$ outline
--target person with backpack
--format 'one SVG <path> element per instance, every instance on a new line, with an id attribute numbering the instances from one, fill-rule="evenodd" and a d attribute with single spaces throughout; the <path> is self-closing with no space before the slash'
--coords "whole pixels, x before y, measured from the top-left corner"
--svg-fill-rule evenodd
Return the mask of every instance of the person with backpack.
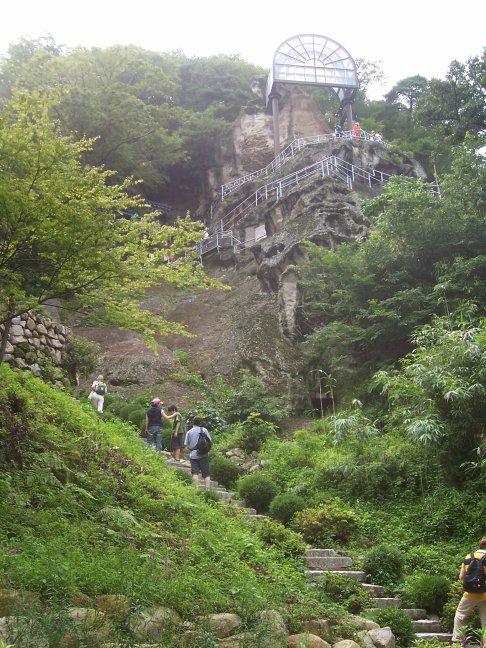
<path id="1" fill-rule="evenodd" d="M 99 413 L 103 413 L 104 397 L 107 392 L 107 386 L 104 381 L 104 377 L 100 374 L 93 382 L 90 389 L 91 389 L 88 399 L 92 404 L 96 406 Z"/>
<path id="2" fill-rule="evenodd" d="M 184 434 L 185 430 L 183 420 L 181 414 L 179 413 L 176 405 L 170 405 L 168 408 L 168 412 L 174 415 L 173 421 L 173 428 L 170 441 L 170 450 L 174 461 L 179 462 L 180 460 L 180 452 L 183 447 L 184 441 Z"/>
<path id="3" fill-rule="evenodd" d="M 206 488 L 210 488 L 209 457 L 209 452 L 212 446 L 212 441 L 208 431 L 203 425 L 200 417 L 196 416 L 193 419 L 193 426 L 186 434 L 184 445 L 189 449 L 190 453 L 191 472 L 194 484 L 198 485 L 200 473 L 203 477 Z"/>
<path id="4" fill-rule="evenodd" d="M 452 640 L 453 643 L 461 643 L 464 638 L 460 630 L 474 610 L 478 609 L 482 628 L 486 628 L 486 537 L 483 537 L 479 544 L 479 549 L 468 554 L 465 558 L 461 566 L 459 577 L 462 580 L 464 592 L 456 610 L 454 621 Z"/>

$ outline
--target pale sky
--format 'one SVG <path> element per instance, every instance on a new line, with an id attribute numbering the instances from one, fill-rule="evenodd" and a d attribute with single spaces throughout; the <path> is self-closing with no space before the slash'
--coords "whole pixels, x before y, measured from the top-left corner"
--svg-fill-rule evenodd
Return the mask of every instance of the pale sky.
<path id="1" fill-rule="evenodd" d="M 443 0 L 373 0 L 367 3 L 350 0 L 342 2 L 275 0 L 159 0 L 82 0 L 10 0 L 3 3 L 0 18 L 0 55 L 5 55 L 9 45 L 23 37 L 30 38 L 52 35 L 57 45 L 93 47 L 105 47 L 116 44 L 140 46 L 145 49 L 160 52 L 179 50 L 187 56 L 206 56 L 216 54 L 238 54 L 247 61 L 270 69 L 275 51 L 282 42 L 295 35 L 312 33 L 328 37 L 340 43 L 353 57 L 382 62 L 381 66 L 387 77 L 386 86 L 372 90 L 372 98 L 379 98 L 399 80 L 419 73 L 426 77 L 444 78 L 451 61 L 455 59 L 464 62 L 471 56 L 480 55 L 486 44 L 486 2 L 482 0 L 465 0 L 451 5 Z"/>

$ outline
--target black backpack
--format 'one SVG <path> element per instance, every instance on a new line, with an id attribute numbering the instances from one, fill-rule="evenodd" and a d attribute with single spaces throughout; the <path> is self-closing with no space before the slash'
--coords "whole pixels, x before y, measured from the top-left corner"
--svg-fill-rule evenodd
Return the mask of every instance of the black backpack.
<path id="1" fill-rule="evenodd" d="M 208 436 L 200 429 L 199 435 L 197 443 L 195 449 L 197 450 L 198 454 L 203 455 L 208 454 L 212 447 L 212 443 Z"/>
<path id="2" fill-rule="evenodd" d="M 486 577 L 484 573 L 484 564 L 486 557 L 486 553 L 479 559 L 475 557 L 473 551 L 469 557 L 465 559 L 464 563 L 467 569 L 463 579 L 463 585 L 464 591 L 472 593 L 482 593 L 486 592 Z"/>
<path id="3" fill-rule="evenodd" d="M 101 382 L 100 382 L 95 389 L 96 394 L 100 395 L 104 395 L 106 392 L 106 387 L 105 383 Z"/>

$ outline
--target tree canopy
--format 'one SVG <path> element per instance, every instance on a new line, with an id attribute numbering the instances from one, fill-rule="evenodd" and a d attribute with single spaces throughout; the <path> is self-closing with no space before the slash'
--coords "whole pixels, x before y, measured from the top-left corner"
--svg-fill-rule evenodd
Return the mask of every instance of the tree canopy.
<path id="1" fill-rule="evenodd" d="M 194 243 L 202 238 L 201 225 L 188 217 L 173 226 L 162 226 L 149 214 L 143 215 L 144 202 L 138 197 L 129 197 L 128 192 L 136 187 L 130 178 L 119 184 L 112 182 L 113 172 L 84 164 L 83 156 L 92 147 L 92 140 L 83 138 L 78 141 L 62 133 L 58 123 L 51 120 L 50 113 L 55 98 L 47 99 L 36 92 L 29 94 L 16 91 L 0 115 L 0 154 L 1 158 L 0 189 L 0 321 L 8 324 L 14 316 L 56 298 L 76 302 L 77 307 L 94 309 L 100 324 L 110 323 L 139 331 L 153 347 L 156 334 L 168 330 L 166 321 L 140 310 L 139 301 L 146 289 L 164 279 L 179 285 L 211 285 L 195 256 Z M 141 213 L 140 219 L 123 218 L 127 211 Z M 168 255 L 177 257 L 174 263 L 166 264 Z"/>

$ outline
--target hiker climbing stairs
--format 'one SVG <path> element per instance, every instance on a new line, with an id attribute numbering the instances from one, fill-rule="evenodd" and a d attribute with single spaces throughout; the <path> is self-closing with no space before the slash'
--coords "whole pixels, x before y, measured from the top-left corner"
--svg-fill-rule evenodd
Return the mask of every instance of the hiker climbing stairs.
<path id="1" fill-rule="evenodd" d="M 414 625 L 417 639 L 430 639 L 434 638 L 441 641 L 450 643 L 452 634 L 441 632 L 441 625 L 439 619 L 432 615 L 428 618 L 426 609 L 411 609 L 403 608 L 401 600 L 395 597 L 383 597 L 385 590 L 383 586 L 363 582 L 366 576 L 365 572 L 352 570 L 353 561 L 351 557 L 344 556 L 332 549 L 309 549 L 306 551 L 307 577 L 311 583 L 317 578 L 327 573 L 331 573 L 354 578 L 361 582 L 362 587 L 374 595 L 372 599 L 374 607 L 367 611 L 371 613 L 387 607 L 392 607 L 401 609 L 410 616 Z"/>
<path id="2" fill-rule="evenodd" d="M 366 574 L 362 571 L 352 569 L 353 559 L 332 549 L 307 549 L 305 553 L 306 568 L 306 575 L 310 583 L 326 573 L 331 573 L 353 578 L 360 582 L 362 587 L 372 594 L 373 608 L 369 609 L 369 613 L 388 607 L 392 607 L 401 609 L 410 616 L 414 625 L 417 639 L 433 639 L 450 643 L 452 634 L 441 632 L 441 624 L 437 617 L 431 615 L 428 618 L 426 609 L 412 609 L 402 608 L 402 603 L 400 599 L 395 597 L 384 597 L 385 588 L 380 585 L 365 582 Z M 255 509 L 246 507 L 244 503 L 238 500 L 236 493 L 227 490 L 215 481 L 210 480 L 210 489 L 217 494 L 226 506 L 235 506 L 244 514 L 245 518 L 250 521 L 267 518 L 269 516 L 257 514 Z M 184 460 L 178 461 L 172 460 L 170 453 L 161 452 L 165 457 L 167 465 L 173 468 L 184 471 L 190 474 L 190 462 Z M 197 488 L 204 489 L 204 484 L 200 483 Z"/>

